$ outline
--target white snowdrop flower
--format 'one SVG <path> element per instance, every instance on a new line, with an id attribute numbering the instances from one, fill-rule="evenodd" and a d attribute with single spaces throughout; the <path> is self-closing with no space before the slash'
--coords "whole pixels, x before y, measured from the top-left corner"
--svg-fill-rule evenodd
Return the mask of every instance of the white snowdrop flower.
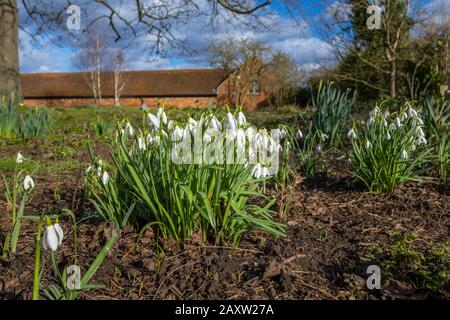
<path id="1" fill-rule="evenodd" d="M 369 117 L 374 117 L 378 115 L 380 111 L 378 107 L 379 106 L 375 106 L 375 108 L 370 112 L 369 113 Z"/>
<path id="2" fill-rule="evenodd" d="M 146 146 L 142 137 L 139 137 L 138 140 L 138 149 L 141 150 L 145 150 L 146 148 Z"/>
<path id="3" fill-rule="evenodd" d="M 406 151 L 404 150 L 402 150 L 401 155 L 402 160 L 403 159 L 407 159 L 408 157 L 408 155 Z"/>
<path id="4" fill-rule="evenodd" d="M 349 139 L 357 139 L 357 135 L 354 129 L 355 128 L 351 128 L 348 132 L 347 136 L 348 136 Z"/>
<path id="5" fill-rule="evenodd" d="M 244 126 L 247 122 L 245 116 L 242 112 L 239 112 L 238 115 L 237 119 L 238 123 L 240 126 Z"/>
<path id="6" fill-rule="evenodd" d="M 174 128 L 175 122 L 173 120 L 169 120 L 167 126 L 169 130 L 172 130 Z"/>
<path id="7" fill-rule="evenodd" d="M 19 152 L 18 151 L 16 158 L 16 163 L 19 164 L 23 163 L 24 159 L 23 155 Z"/>
<path id="8" fill-rule="evenodd" d="M 166 114 L 163 109 L 164 108 L 159 108 L 157 112 L 157 118 L 161 121 L 162 121 L 163 124 L 167 124 L 167 118 Z"/>
<path id="9" fill-rule="evenodd" d="M 125 127 L 129 135 L 132 136 L 134 135 L 134 129 L 130 123 L 128 121 Z"/>
<path id="10" fill-rule="evenodd" d="M 397 118 L 396 116 L 395 123 L 396 128 L 400 128 L 401 126 L 401 120 L 398 116 Z"/>
<path id="11" fill-rule="evenodd" d="M 416 133 L 418 137 L 425 137 L 425 134 L 421 127 L 417 127 L 416 129 Z"/>
<path id="12" fill-rule="evenodd" d="M 198 126 L 198 122 L 192 118 L 190 116 L 188 122 L 189 129 L 191 132 L 195 130 L 194 129 Z"/>
<path id="13" fill-rule="evenodd" d="M 389 111 L 386 110 L 384 113 L 384 119 L 387 119 L 389 116 L 390 115 Z"/>
<path id="14" fill-rule="evenodd" d="M 209 128 L 219 130 L 223 129 L 222 128 L 222 127 L 218 119 L 214 116 L 212 116 L 209 122 Z"/>
<path id="15" fill-rule="evenodd" d="M 252 142 L 253 139 L 255 135 L 255 129 L 254 131 L 253 127 L 249 127 L 245 130 L 245 134 L 246 136 L 248 141 L 251 142 Z"/>
<path id="16" fill-rule="evenodd" d="M 427 141 L 425 137 L 423 136 L 422 136 L 418 138 L 416 142 L 417 145 L 419 146 L 423 144 L 425 144 L 426 146 L 427 142 Z"/>
<path id="17" fill-rule="evenodd" d="M 424 124 L 423 120 L 419 117 L 416 118 L 416 119 L 419 124 L 419 125 L 423 126 Z"/>
<path id="18" fill-rule="evenodd" d="M 324 133 L 321 133 L 321 137 L 322 141 L 326 141 L 328 139 L 328 135 Z"/>
<path id="19" fill-rule="evenodd" d="M 183 130 L 177 125 L 173 131 L 172 134 L 172 140 L 174 141 L 178 141 L 182 139 L 183 137 Z"/>
<path id="20" fill-rule="evenodd" d="M 102 175 L 102 182 L 104 185 L 108 184 L 110 177 L 109 175 L 105 170 Z"/>
<path id="21" fill-rule="evenodd" d="M 407 112 L 408 116 L 412 118 L 417 117 L 417 113 L 416 110 L 412 109 L 414 108 L 408 107 Z"/>
<path id="22" fill-rule="evenodd" d="M 24 189 L 26 190 L 33 189 L 35 187 L 35 183 L 33 179 L 28 175 L 24 178 Z"/>
<path id="23" fill-rule="evenodd" d="M 44 232 L 42 244 L 43 244 L 43 248 L 46 250 L 56 251 L 59 246 L 62 242 L 63 238 L 62 229 L 58 231 L 55 227 L 55 225 L 48 225 L 45 230 Z"/>
<path id="24" fill-rule="evenodd" d="M 321 153 L 323 150 L 321 145 L 319 143 L 316 147 L 316 151 L 317 153 Z"/>
<path id="25" fill-rule="evenodd" d="M 368 140 L 367 139 L 366 143 L 365 147 L 366 145 L 366 149 L 371 149 L 372 145 L 370 141 Z"/>
<path id="26" fill-rule="evenodd" d="M 303 138 L 303 134 L 301 130 L 299 129 L 296 134 L 296 138 L 299 140 Z"/>
<path id="27" fill-rule="evenodd" d="M 270 172 L 267 167 L 262 167 L 261 170 L 261 177 L 265 177 L 270 176 Z"/>
<path id="28" fill-rule="evenodd" d="M 367 123 L 368 127 L 369 126 L 373 125 L 375 121 L 373 117 L 370 117 Z"/>
<path id="29" fill-rule="evenodd" d="M 156 130 L 158 130 L 160 126 L 160 121 L 158 117 L 151 113 L 148 113 L 147 116 L 148 121 L 151 126 Z"/>
<path id="30" fill-rule="evenodd" d="M 259 179 L 262 175 L 262 167 L 260 163 L 257 163 L 254 167 L 251 174 L 254 178 Z"/>
<path id="31" fill-rule="evenodd" d="M 383 123 L 384 127 L 388 127 L 388 124 L 386 120 L 383 120 Z"/>
<path id="32" fill-rule="evenodd" d="M 391 136 L 389 132 L 387 132 L 386 137 L 386 138 L 388 141 L 391 140 Z"/>
<path id="33" fill-rule="evenodd" d="M 280 132 L 280 138 L 283 139 L 286 137 L 287 133 L 284 129 L 281 129 Z"/>
<path id="34" fill-rule="evenodd" d="M 92 169 L 92 167 L 90 165 L 86 168 L 85 173 L 88 174 Z"/>
<path id="35" fill-rule="evenodd" d="M 352 166 L 352 161 L 349 157 L 349 160 L 348 158 L 346 162 L 348 166 Z"/>
<path id="36" fill-rule="evenodd" d="M 99 178 L 102 174 L 102 168 L 101 167 L 97 167 L 96 172 L 96 174 Z"/>
<path id="37" fill-rule="evenodd" d="M 227 116 L 227 120 L 226 125 L 227 123 L 227 129 L 234 130 L 238 129 L 237 128 L 237 122 L 234 116 L 229 111 L 226 116 Z"/>
<path id="38" fill-rule="evenodd" d="M 402 112 L 399 117 L 401 121 L 405 121 L 407 118 L 407 114 L 404 112 Z"/>

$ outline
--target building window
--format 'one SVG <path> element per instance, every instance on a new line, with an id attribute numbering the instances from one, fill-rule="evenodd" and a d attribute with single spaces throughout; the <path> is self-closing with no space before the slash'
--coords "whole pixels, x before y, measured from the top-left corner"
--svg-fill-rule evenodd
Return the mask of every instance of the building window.
<path id="1" fill-rule="evenodd" d="M 250 82 L 249 89 L 249 95 L 259 95 L 260 93 L 260 84 L 258 80 Z"/>

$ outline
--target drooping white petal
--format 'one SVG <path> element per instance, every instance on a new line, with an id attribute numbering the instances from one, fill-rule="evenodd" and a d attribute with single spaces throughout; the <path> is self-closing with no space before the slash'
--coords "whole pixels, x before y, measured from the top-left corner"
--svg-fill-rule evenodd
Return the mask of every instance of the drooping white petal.
<path id="1" fill-rule="evenodd" d="M 232 130 L 234 130 L 233 131 L 237 129 L 237 122 L 234 116 L 229 111 L 226 116 L 227 116 L 227 120 L 226 125 L 227 123 L 227 129 Z"/>
<path id="2" fill-rule="evenodd" d="M 108 173 L 106 172 L 108 171 L 104 171 L 102 175 L 102 182 L 104 185 L 108 184 L 110 178 Z"/>
<path id="3" fill-rule="evenodd" d="M 247 122 L 245 116 L 242 112 L 239 112 L 238 115 L 238 120 L 237 118 L 238 123 L 240 126 L 244 126 Z"/>
<path id="4" fill-rule="evenodd" d="M 407 154 L 406 150 L 402 150 L 401 154 L 401 158 L 405 160 L 406 159 L 408 158 L 408 154 Z"/>
<path id="5" fill-rule="evenodd" d="M 301 130 L 299 129 L 296 134 L 297 139 L 299 140 L 303 138 L 303 134 Z"/>
<path id="6" fill-rule="evenodd" d="M 19 152 L 18 151 L 16 158 L 16 163 L 20 164 L 23 163 L 24 158 L 22 154 Z"/>
<path id="7" fill-rule="evenodd" d="M 64 233 L 62 228 L 59 223 L 56 223 L 53 225 L 56 232 L 58 236 L 58 245 L 61 245 L 64 237 Z"/>
<path id="8" fill-rule="evenodd" d="M 155 129 L 158 130 L 160 126 L 160 122 L 159 117 L 158 117 L 151 113 L 148 113 L 147 116 L 148 121 L 151 126 Z"/>
<path id="9" fill-rule="evenodd" d="M 24 189 L 27 190 L 31 189 L 35 187 L 35 183 L 33 179 L 28 175 L 27 175 L 24 180 Z"/>
<path id="10" fill-rule="evenodd" d="M 49 249 L 52 251 L 56 251 L 59 245 L 59 241 L 57 232 L 54 227 L 54 225 L 51 225 L 46 227 L 43 238 L 43 245 L 44 249 L 48 250 Z"/>

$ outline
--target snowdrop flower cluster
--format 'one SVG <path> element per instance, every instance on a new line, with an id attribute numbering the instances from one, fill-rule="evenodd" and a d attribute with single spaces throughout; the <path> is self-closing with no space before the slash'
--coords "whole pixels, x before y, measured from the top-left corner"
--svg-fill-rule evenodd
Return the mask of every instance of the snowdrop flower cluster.
<path id="1" fill-rule="evenodd" d="M 221 148 L 220 152 L 226 152 L 224 159 L 228 159 L 228 152 L 234 152 L 233 160 L 240 164 L 253 165 L 252 173 L 255 178 L 268 176 L 275 170 L 267 168 L 279 158 L 273 156 L 282 150 L 280 140 L 287 136 L 285 130 L 276 130 L 271 133 L 257 128 L 248 122 L 244 113 L 240 111 L 234 114 L 228 110 L 222 122 L 214 114 L 205 112 L 201 115 L 199 119 L 189 116 L 187 123 L 183 124 L 168 119 L 163 109 L 159 108 L 156 114 L 148 112 L 146 117 L 150 130 L 144 128 L 144 132 L 139 131 L 134 137 L 135 143 L 129 150 L 129 154 L 137 154 L 149 151 L 155 144 L 159 145 L 161 141 L 165 142 L 160 145 L 170 147 L 169 153 L 172 157 L 178 152 L 172 152 L 174 148 L 181 149 L 180 154 L 184 152 L 180 146 L 184 143 L 188 150 L 194 148 L 192 156 L 181 159 L 187 161 L 194 161 L 201 164 L 206 159 L 194 160 L 198 154 L 204 157 L 204 149 L 212 145 Z M 262 160 L 257 158 L 261 150 L 272 155 Z M 127 123 L 122 133 L 130 131 L 131 125 Z M 181 163 L 176 159 L 175 163 Z M 99 176 L 103 177 L 101 172 Z"/>
<path id="2" fill-rule="evenodd" d="M 55 223 L 52 224 L 49 218 L 47 216 L 47 224 L 46 228 L 44 232 L 42 244 L 43 244 L 43 248 L 46 250 L 56 251 L 58 248 L 62 243 L 64 236 L 63 230 L 58 222 L 58 219 L 56 219 Z"/>
<path id="3" fill-rule="evenodd" d="M 97 159 L 94 163 L 93 165 L 89 165 L 84 173 L 88 174 L 92 173 L 94 176 L 101 180 L 101 182 L 105 185 L 107 185 L 109 181 L 110 177 L 107 171 L 106 172 L 106 167 L 104 161 L 100 159 Z"/>

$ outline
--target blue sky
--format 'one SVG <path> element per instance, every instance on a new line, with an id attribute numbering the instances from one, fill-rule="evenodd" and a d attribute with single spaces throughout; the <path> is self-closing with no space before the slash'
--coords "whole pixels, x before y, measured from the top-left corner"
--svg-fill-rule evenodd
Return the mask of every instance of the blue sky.
<path id="1" fill-rule="evenodd" d="M 205 49 L 209 41 L 224 39 L 230 36 L 238 38 L 248 38 L 265 41 L 275 49 L 283 51 L 291 55 L 298 64 L 310 68 L 328 60 L 332 54 L 333 48 L 321 35 L 317 16 L 327 10 L 327 6 L 338 0 L 314 0 L 310 1 L 298 0 L 302 14 L 294 21 L 280 2 L 275 1 L 271 8 L 273 14 L 270 19 L 266 19 L 265 11 L 259 13 L 268 27 L 265 31 L 259 32 L 240 26 L 231 24 L 222 19 L 217 19 L 214 31 L 206 25 L 203 17 L 189 19 L 181 24 L 175 22 L 172 29 L 178 39 L 184 40 L 190 50 L 189 54 L 177 48 L 166 47 L 164 55 L 153 55 L 148 49 L 146 37 L 139 38 L 126 47 L 126 69 L 133 70 L 162 69 L 177 69 L 210 67 Z M 48 36 L 38 42 L 33 42 L 27 32 L 20 30 L 20 68 L 22 73 L 35 72 L 52 72 L 75 71 L 71 58 L 76 54 L 78 48 L 68 41 L 64 40 L 64 30 L 55 35 Z M 98 8 L 82 8 L 81 15 L 81 24 L 86 23 L 97 13 Z M 124 15 L 133 15 L 133 1 L 129 1 L 130 6 L 123 5 L 120 9 Z M 20 8 L 21 22 L 25 23 L 23 8 Z M 114 36 L 111 30 L 107 28 L 108 35 L 112 40 Z M 125 46 L 125 42 L 113 43 L 114 46 Z M 425 0 L 430 2 L 450 1 L 450 0 Z M 66 3 L 62 0 L 53 0 L 52 4 L 56 2 Z M 200 0 L 201 6 L 205 5 L 204 0 Z M 74 0 L 74 4 L 85 2 Z M 161 0 L 146 0 L 149 2 Z"/>

